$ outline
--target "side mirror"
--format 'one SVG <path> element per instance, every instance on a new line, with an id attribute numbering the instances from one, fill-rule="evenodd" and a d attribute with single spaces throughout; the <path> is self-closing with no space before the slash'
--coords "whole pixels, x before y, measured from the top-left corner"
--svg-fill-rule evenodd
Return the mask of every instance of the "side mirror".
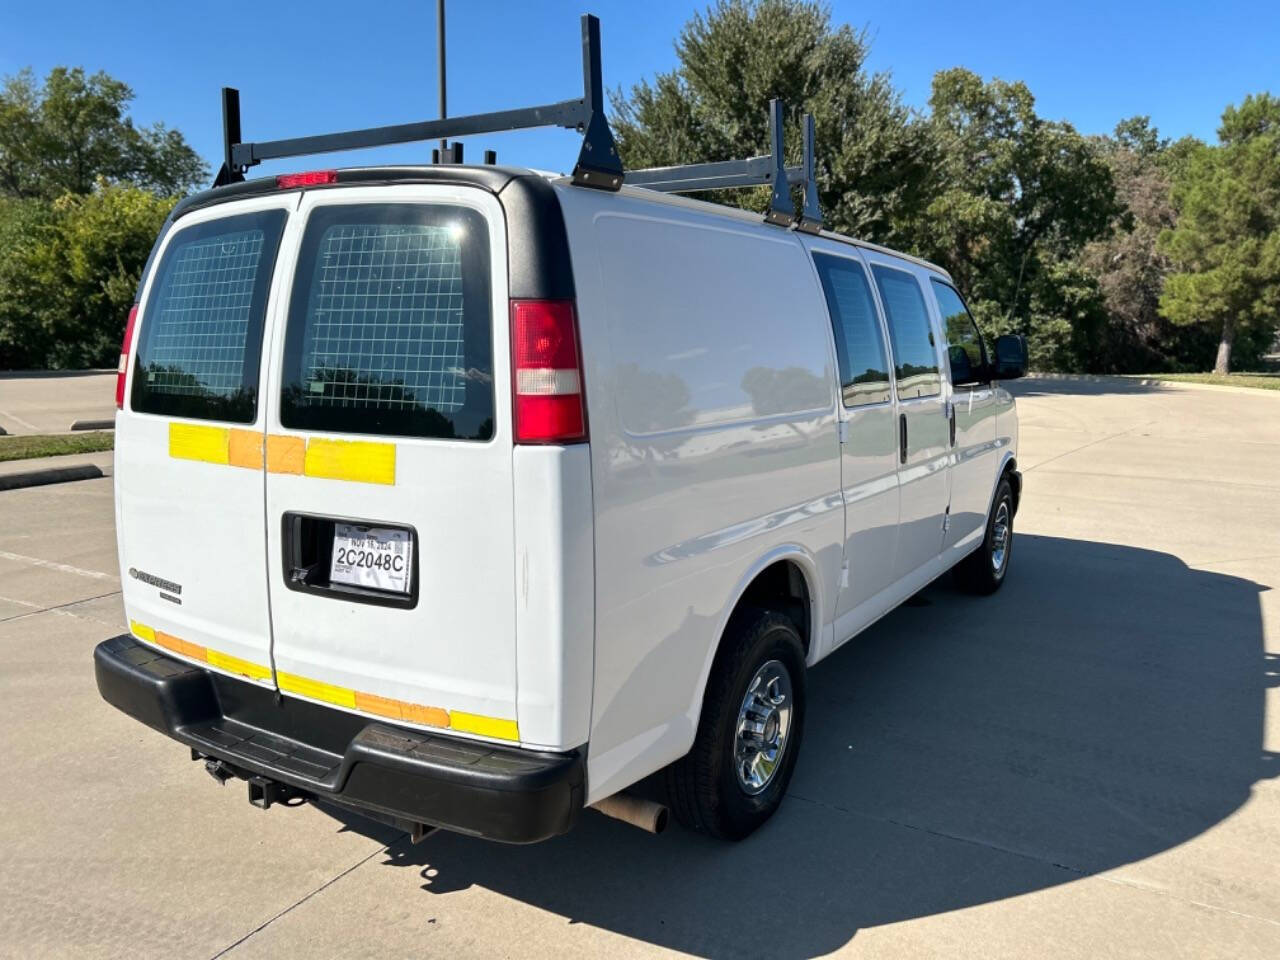
<path id="1" fill-rule="evenodd" d="M 994 346 L 994 362 L 992 368 L 992 378 L 998 380 L 1007 380 L 1020 378 L 1025 375 L 1027 367 L 1027 347 L 1026 338 L 1021 335 L 1007 334 L 997 337 Z"/>
<path id="2" fill-rule="evenodd" d="M 975 374 L 966 351 L 961 346 L 949 346 L 948 353 L 952 384 L 954 386 L 960 386 L 977 383 L 979 379 Z"/>

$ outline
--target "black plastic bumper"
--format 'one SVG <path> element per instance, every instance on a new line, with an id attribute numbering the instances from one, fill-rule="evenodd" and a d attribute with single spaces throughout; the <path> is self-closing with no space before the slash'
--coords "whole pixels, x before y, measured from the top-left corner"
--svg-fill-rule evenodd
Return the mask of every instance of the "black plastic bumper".
<path id="1" fill-rule="evenodd" d="M 567 832 L 575 822 L 585 794 L 583 757 L 580 753 L 544 753 L 494 746 L 373 722 L 340 710 L 277 695 L 272 690 L 173 659 L 125 635 L 102 642 L 95 650 L 95 672 L 100 695 L 117 708 L 207 757 L 223 761 L 237 774 L 286 785 L 291 795 L 329 801 L 386 819 L 429 825 L 505 842 L 530 843 Z"/>

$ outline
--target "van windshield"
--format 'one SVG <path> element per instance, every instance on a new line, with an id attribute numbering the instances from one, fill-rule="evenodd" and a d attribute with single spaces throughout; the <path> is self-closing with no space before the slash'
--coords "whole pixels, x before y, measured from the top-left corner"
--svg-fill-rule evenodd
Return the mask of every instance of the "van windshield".
<path id="1" fill-rule="evenodd" d="M 485 219 L 472 209 L 440 204 L 382 204 L 321 207 L 312 212 L 304 234 L 290 301 L 281 418 L 286 427 L 372 434 L 486 440 L 493 435 L 494 411 L 489 239 Z"/>

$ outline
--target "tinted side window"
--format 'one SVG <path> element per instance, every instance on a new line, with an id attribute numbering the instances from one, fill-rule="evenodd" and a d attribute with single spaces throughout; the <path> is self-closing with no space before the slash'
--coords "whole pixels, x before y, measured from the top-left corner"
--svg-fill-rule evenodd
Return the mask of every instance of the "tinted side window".
<path id="1" fill-rule="evenodd" d="M 941 382 L 930 322 L 924 298 L 918 282 L 911 273 L 875 264 L 873 271 L 885 310 L 893 353 L 898 394 L 900 400 L 936 395 L 941 392 Z"/>
<path id="2" fill-rule="evenodd" d="M 134 411 L 250 424 L 255 420 L 260 358 L 267 296 L 286 213 L 282 210 L 269 210 L 206 222 L 177 231 L 160 261 L 143 316 L 131 398 Z"/>
<path id="3" fill-rule="evenodd" d="M 953 377 L 962 381 L 984 368 L 987 362 L 984 344 L 980 332 L 959 295 L 951 286 L 937 279 L 930 279 L 937 300 L 945 334 Z"/>
<path id="4" fill-rule="evenodd" d="M 814 258 L 825 294 L 837 349 L 843 401 L 846 407 L 888 401 L 890 397 L 888 366 L 880 321 L 865 271 L 859 263 L 845 258 L 815 253 Z"/>
<path id="5" fill-rule="evenodd" d="M 281 421 L 287 427 L 357 433 L 485 440 L 493 435 L 494 411 L 489 239 L 484 217 L 464 207 L 417 204 L 318 207 L 311 215 L 304 235 L 289 308 Z"/>

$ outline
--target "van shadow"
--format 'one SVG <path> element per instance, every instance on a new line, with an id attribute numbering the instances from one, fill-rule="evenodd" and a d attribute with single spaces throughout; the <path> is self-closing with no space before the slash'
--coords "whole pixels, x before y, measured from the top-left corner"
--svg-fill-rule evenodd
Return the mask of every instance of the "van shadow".
<path id="1" fill-rule="evenodd" d="M 788 798 L 779 814 L 743 844 L 723 844 L 673 828 L 657 839 L 588 811 L 570 835 L 530 847 L 509 847 L 442 833 L 417 846 L 395 839 L 385 864 L 414 872 L 422 890 L 435 896 L 478 885 L 560 915 L 650 943 L 703 956 L 811 957 L 840 948 L 865 928 L 1014 897 L 1150 857 L 1188 841 L 1222 821 L 1248 798 L 1252 784 L 1280 773 L 1276 755 L 1263 752 L 1264 691 L 1280 681 L 1264 655 L 1258 583 L 1188 568 L 1175 556 L 1141 549 L 1023 534 L 1017 539 L 1015 564 L 1001 593 L 986 601 L 958 593 L 945 578 L 813 669 L 806 738 Z M 386 840 L 386 829 L 345 814 L 346 826 Z"/>

